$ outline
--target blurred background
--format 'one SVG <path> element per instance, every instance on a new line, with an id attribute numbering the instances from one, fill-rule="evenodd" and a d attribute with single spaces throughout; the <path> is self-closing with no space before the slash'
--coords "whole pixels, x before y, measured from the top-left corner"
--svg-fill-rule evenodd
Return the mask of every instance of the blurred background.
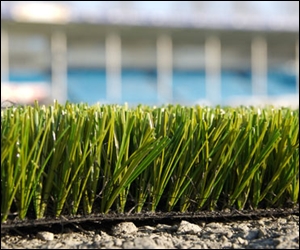
<path id="1" fill-rule="evenodd" d="M 238 105 L 269 104 L 299 107 L 299 1 L 1 1 L 1 101 L 9 100 L 16 103 L 29 104 L 37 100 L 41 103 L 52 104 L 54 98 L 63 104 L 68 100 L 75 103 L 84 102 L 89 104 L 102 103 L 161 105 L 169 103 L 187 105 Z"/>

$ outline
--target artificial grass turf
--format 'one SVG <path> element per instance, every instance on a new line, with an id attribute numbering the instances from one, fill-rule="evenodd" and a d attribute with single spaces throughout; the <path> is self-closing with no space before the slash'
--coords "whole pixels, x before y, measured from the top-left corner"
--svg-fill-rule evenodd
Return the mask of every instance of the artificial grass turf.
<path id="1" fill-rule="evenodd" d="M 131 108 L 126 105 L 93 105 L 67 103 L 63 105 L 57 103 L 47 106 L 36 104 L 32 106 L 9 107 L 1 110 L 1 213 L 2 223 L 12 213 L 17 213 L 20 219 L 25 219 L 28 214 L 33 214 L 37 218 L 42 218 L 46 215 L 56 217 L 62 214 L 125 212 L 130 210 L 135 212 L 152 211 L 193 211 L 221 209 L 225 207 L 234 207 L 238 209 L 291 206 L 298 203 L 299 181 L 299 111 L 291 108 L 257 107 L 212 107 L 169 105 L 154 107 L 139 105 Z"/>

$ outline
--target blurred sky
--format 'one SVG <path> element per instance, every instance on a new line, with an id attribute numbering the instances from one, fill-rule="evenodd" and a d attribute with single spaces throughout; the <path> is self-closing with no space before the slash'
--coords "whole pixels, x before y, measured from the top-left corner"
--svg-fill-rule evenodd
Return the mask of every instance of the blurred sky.
<path id="1" fill-rule="evenodd" d="M 78 8 L 91 9 L 97 6 L 101 5 L 105 8 L 108 8 L 120 5 L 125 6 L 144 11 L 156 11 L 167 12 L 176 9 L 176 7 L 184 8 L 186 10 L 191 8 L 192 4 L 200 4 L 208 10 L 213 10 L 214 12 L 225 13 L 228 11 L 230 11 L 237 2 L 235 1 L 68 1 Z M 254 10 L 266 14 L 278 15 L 283 14 L 299 14 L 299 1 L 243 1 L 239 3 L 241 8 L 245 6 L 249 7 L 249 11 Z M 298 4 L 298 8 L 296 7 Z"/>
<path id="2" fill-rule="evenodd" d="M 72 6 L 72 10 L 81 16 L 92 16 L 92 12 L 96 16 L 106 15 L 110 16 L 110 20 L 116 21 L 114 17 L 123 16 L 122 22 L 127 22 L 131 19 L 135 22 L 139 23 L 150 19 L 153 25 L 163 23 L 168 26 L 171 25 L 196 26 L 200 23 L 207 23 L 208 27 L 212 26 L 240 28 L 253 27 L 265 29 L 287 29 L 295 30 L 299 29 L 299 1 L 68 1 L 69 6 Z"/>
<path id="3" fill-rule="evenodd" d="M 42 2 L 63 3 L 68 4 L 80 11 L 92 11 L 101 7 L 107 10 L 110 9 L 114 9 L 118 8 L 139 10 L 144 12 L 170 12 L 178 10 L 190 11 L 190 12 L 202 10 L 217 13 L 221 15 L 225 15 L 229 12 L 233 11 L 250 12 L 254 11 L 258 14 L 269 15 L 299 15 L 299 1 L 34 1 L 35 2 Z M 8 4 L 16 4 L 24 1 L 1 1 L 1 6 Z M 34 2 L 32 1 L 25 1 L 28 2 Z"/>
<path id="4" fill-rule="evenodd" d="M 51 18 L 51 4 L 63 6 L 65 11 L 63 15 L 64 20 L 69 21 L 121 24 L 154 25 L 192 27 L 208 27 L 248 29 L 261 29 L 266 30 L 271 29 L 288 30 L 295 31 L 299 30 L 299 1 L 1 1 L 1 19 L 8 18 L 18 19 L 22 13 L 27 13 L 27 18 L 32 19 L 36 16 L 48 17 Z M 29 8 L 24 9 L 18 8 L 28 4 Z M 46 6 L 41 7 L 42 3 Z"/>

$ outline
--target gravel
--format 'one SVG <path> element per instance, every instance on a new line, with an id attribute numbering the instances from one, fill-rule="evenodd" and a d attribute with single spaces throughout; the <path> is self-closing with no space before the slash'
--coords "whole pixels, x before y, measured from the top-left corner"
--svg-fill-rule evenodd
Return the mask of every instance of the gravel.
<path id="1" fill-rule="evenodd" d="M 299 249 L 299 216 L 293 215 L 288 216 L 275 218 L 269 217 L 257 220 L 222 222 L 213 222 L 207 223 L 203 222 L 193 223 L 183 220 L 179 223 L 170 225 L 164 224 L 157 224 L 154 226 L 147 225 L 137 226 L 131 222 L 124 222 L 111 226 L 110 230 L 106 230 L 100 227 L 88 231 L 84 230 L 77 232 L 69 232 L 57 234 L 46 231 L 41 231 L 34 234 L 30 233 L 21 235 L 1 234 L 1 248 L 4 249 L 102 249 L 211 249 L 232 249 L 236 248 L 243 249 Z"/>

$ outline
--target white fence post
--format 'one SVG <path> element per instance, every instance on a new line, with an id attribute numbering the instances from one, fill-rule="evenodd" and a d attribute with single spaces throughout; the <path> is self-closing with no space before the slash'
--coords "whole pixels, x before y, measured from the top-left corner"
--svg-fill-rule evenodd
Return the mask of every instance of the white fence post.
<path id="1" fill-rule="evenodd" d="M 255 96 L 267 96 L 267 74 L 268 70 L 267 59 L 267 43 L 265 38 L 261 37 L 255 37 L 252 41 L 251 48 L 251 52 L 252 54 L 251 59 L 252 81 L 252 94 Z"/>
<path id="2" fill-rule="evenodd" d="M 220 104 L 222 96 L 221 93 L 221 43 L 219 38 L 214 36 L 206 39 L 205 44 L 205 71 L 206 77 L 205 75 L 206 90 L 207 96 L 205 97 L 209 100 L 208 101 L 215 105 Z"/>
<path id="3" fill-rule="evenodd" d="M 67 93 L 68 89 L 67 82 L 67 41 L 66 34 L 61 31 L 57 31 L 52 34 L 51 41 L 52 63 L 52 98 L 56 99 L 58 102 L 63 104 L 66 102 L 67 98 Z"/>
<path id="4" fill-rule="evenodd" d="M 157 39 L 157 86 L 159 102 L 164 101 L 162 102 L 172 103 L 173 99 L 173 91 L 172 84 L 173 78 L 172 80 L 173 63 L 172 38 L 168 35 L 160 35 Z"/>
<path id="5" fill-rule="evenodd" d="M 106 98 L 109 102 L 113 102 L 120 103 L 122 99 L 122 91 L 121 68 L 121 54 L 122 52 L 121 39 L 119 35 L 115 33 L 111 33 L 106 36 L 106 43 L 105 47 L 106 59 L 106 94 Z"/>
<path id="6" fill-rule="evenodd" d="M 1 30 L 1 82 L 9 82 L 9 36 L 7 31 L 5 30 Z"/>

